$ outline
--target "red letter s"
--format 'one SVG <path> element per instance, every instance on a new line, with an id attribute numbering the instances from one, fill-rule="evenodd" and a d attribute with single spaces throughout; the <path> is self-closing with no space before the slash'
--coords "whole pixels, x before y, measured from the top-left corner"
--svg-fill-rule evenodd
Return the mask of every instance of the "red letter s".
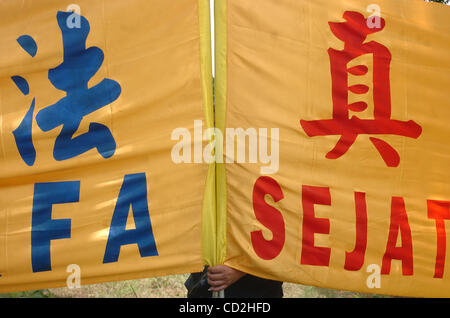
<path id="1" fill-rule="evenodd" d="M 253 191 L 253 207 L 256 218 L 274 234 L 272 240 L 266 240 L 263 235 L 261 230 L 251 232 L 251 239 L 254 250 L 259 257 L 265 260 L 270 260 L 278 256 L 284 246 L 285 238 L 285 225 L 283 217 L 280 211 L 271 206 L 266 203 L 264 198 L 266 194 L 271 195 L 275 203 L 284 198 L 281 188 L 275 179 L 265 176 L 259 178 L 255 183 Z"/>

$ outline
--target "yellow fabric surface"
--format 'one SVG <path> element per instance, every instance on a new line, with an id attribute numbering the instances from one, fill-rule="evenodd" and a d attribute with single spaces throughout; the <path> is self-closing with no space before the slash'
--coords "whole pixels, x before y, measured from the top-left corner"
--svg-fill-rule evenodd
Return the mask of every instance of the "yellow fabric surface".
<path id="1" fill-rule="evenodd" d="M 176 141 L 171 140 L 171 133 L 178 128 L 186 128 L 193 137 L 194 120 L 203 120 L 209 127 L 213 127 L 209 30 L 209 16 L 205 14 L 210 1 L 182 0 L 173 1 L 149 0 L 77 1 L 81 15 L 88 20 L 90 28 L 86 41 L 86 48 L 98 47 L 103 53 L 105 59 L 87 85 L 90 89 L 106 78 L 119 83 L 121 92 L 117 99 L 82 118 L 74 137 L 88 133 L 90 123 L 100 123 L 109 129 L 116 143 L 115 154 L 104 159 L 95 148 L 66 160 L 56 160 L 53 155 L 56 140 L 62 131 L 60 126 L 45 133 L 36 123 L 36 115 L 48 106 L 54 104 L 66 96 L 66 92 L 55 87 L 49 79 L 49 70 L 59 66 L 64 60 L 62 35 L 57 20 L 57 11 L 66 11 L 72 1 L 20 1 L 1 1 L 0 9 L 0 177 L 0 292 L 66 286 L 68 264 L 80 265 L 82 284 L 201 271 L 203 266 L 202 243 L 202 209 L 209 206 L 207 197 L 211 198 L 211 184 L 204 196 L 207 183 L 214 184 L 214 176 L 207 164 L 175 164 L 170 155 Z M 141 257 L 137 244 L 125 244 L 121 246 L 118 261 L 110 263 L 103 263 L 113 215 L 125 175 L 144 174 L 146 179 L 148 210 L 158 255 Z M 70 219 L 70 238 L 51 240 L 51 271 L 33 272 L 31 254 L 32 213 L 35 183 L 76 181 L 80 183 L 79 200 L 71 203 L 53 204 L 51 218 L 55 220 Z M 29 167 L 21 157 L 12 132 L 18 127 L 35 98 L 32 126 L 32 139 L 36 152 L 35 163 Z M 16 41 L 21 35 L 29 35 L 37 43 L 37 53 L 33 58 Z M 21 76 L 29 83 L 29 95 L 22 94 L 10 77 Z M 136 226 L 130 206 L 126 230 L 132 230 Z"/>
<path id="2" fill-rule="evenodd" d="M 349 19 L 345 29 L 329 23 L 345 23 L 345 11 L 354 12 L 353 16 L 363 16 L 364 22 L 373 12 L 372 1 L 358 1 L 258 0 L 228 0 L 227 14 L 222 17 L 227 24 L 227 52 L 218 63 L 226 66 L 226 103 L 226 128 L 279 128 L 279 166 L 274 173 L 265 175 L 260 170 L 264 162 L 226 164 L 227 226 L 227 252 L 225 264 L 262 277 L 324 287 L 375 293 L 411 296 L 449 297 L 450 266 L 446 261 L 442 278 L 435 278 L 438 249 L 437 223 L 448 225 L 446 218 L 450 196 L 448 161 L 450 152 L 449 138 L 450 98 L 450 8 L 439 4 L 408 0 L 390 1 L 377 1 L 384 28 L 368 34 L 364 42 L 374 52 L 359 55 L 340 68 L 331 57 L 336 51 L 343 52 L 342 60 L 358 51 L 358 30 L 369 28 L 358 24 L 357 18 Z M 364 262 L 354 269 L 345 269 L 346 258 L 363 239 L 356 240 L 356 210 L 363 211 L 364 202 L 367 214 L 367 243 L 362 253 Z M 345 153 L 326 155 L 337 145 L 345 127 L 358 131 L 354 142 L 344 141 L 340 146 L 345 149 Z M 387 121 L 375 134 L 365 133 L 366 123 L 372 124 L 376 113 Z M 440 222 L 429 215 L 428 200 L 442 202 Z M 307 133 L 302 123 L 339 118 L 340 122 L 323 122 L 317 130 Z M 412 128 L 396 134 L 387 128 L 393 120 L 408 123 Z M 364 76 L 351 75 L 348 69 L 366 64 L 368 71 Z M 352 93 L 346 88 L 358 84 L 369 86 L 367 94 Z M 366 110 L 350 110 L 346 106 L 359 101 L 366 102 Z M 379 289 L 371 283 L 374 276 L 373 268 L 381 270 Z M 262 235 L 259 251 L 267 260 L 257 254 L 252 236 Z M 257 189 L 258 203 L 252 198 L 257 180 L 266 186 Z M 348 120 L 353 117 L 368 120 L 355 126 Z M 266 221 L 262 224 L 255 214 L 265 210 Z M 391 250 L 406 254 L 402 259 L 395 253 L 387 255 L 388 245 Z M 322 197 L 313 197 L 316 190 L 316 186 L 323 190 Z M 379 93 L 389 85 L 390 97 Z M 337 103 L 344 100 L 346 117 Z M 330 259 L 319 259 L 320 249 Z M 389 112 L 380 108 L 387 107 L 387 100 L 392 101 Z M 283 195 L 276 195 L 275 181 Z M 348 82 L 336 80 L 344 74 Z M 379 75 L 391 70 L 388 78 Z M 281 231 L 272 230 L 277 222 Z M 389 158 L 387 143 L 393 150 Z M 408 248 L 412 248 L 412 258 L 408 257 Z M 386 50 L 390 52 L 392 59 L 388 61 Z M 315 220 L 311 218 L 312 205 Z"/>

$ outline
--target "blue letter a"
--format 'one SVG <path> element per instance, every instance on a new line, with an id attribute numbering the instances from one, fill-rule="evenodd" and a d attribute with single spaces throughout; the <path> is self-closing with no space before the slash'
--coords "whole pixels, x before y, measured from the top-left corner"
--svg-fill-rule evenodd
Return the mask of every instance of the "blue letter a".
<path id="1" fill-rule="evenodd" d="M 110 231 L 103 261 L 105 263 L 117 262 L 119 257 L 120 249 L 121 245 L 137 244 L 141 257 L 156 256 L 158 255 L 154 238 L 149 214 L 147 196 L 147 186 L 145 173 L 125 175 L 111 222 Z M 129 213 L 131 207 L 136 228 L 131 230 L 126 230 L 126 225 Z"/>

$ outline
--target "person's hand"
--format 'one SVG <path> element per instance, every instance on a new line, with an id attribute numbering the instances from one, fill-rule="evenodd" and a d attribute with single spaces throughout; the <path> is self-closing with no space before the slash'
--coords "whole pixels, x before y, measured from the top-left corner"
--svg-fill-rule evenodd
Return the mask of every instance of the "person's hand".
<path id="1" fill-rule="evenodd" d="M 212 287 L 208 290 L 214 292 L 223 290 L 231 285 L 241 278 L 245 273 L 235 269 L 229 267 L 224 265 L 217 265 L 219 266 L 209 267 L 208 270 L 208 284 Z"/>

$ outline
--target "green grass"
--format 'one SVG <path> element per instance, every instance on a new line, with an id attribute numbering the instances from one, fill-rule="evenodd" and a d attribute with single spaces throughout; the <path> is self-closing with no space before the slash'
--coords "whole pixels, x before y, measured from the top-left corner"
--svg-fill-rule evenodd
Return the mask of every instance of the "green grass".
<path id="1" fill-rule="evenodd" d="M 47 298 L 51 297 L 60 298 L 182 298 L 186 297 L 186 291 L 184 283 L 189 274 L 177 275 L 154 278 L 97 284 L 84 286 L 77 289 L 61 288 L 4 294 L 0 294 L 0 298 L 8 297 L 11 298 Z M 367 298 L 388 297 L 381 295 L 359 293 L 307 286 L 289 283 L 283 283 L 284 298 Z"/>
<path id="2" fill-rule="evenodd" d="M 115 282 L 106 283 L 83 286 L 78 289 L 59 288 L 55 289 L 50 289 L 50 292 L 57 297 L 81 297 L 104 298 L 178 298 L 186 296 L 186 290 L 184 286 L 184 282 L 189 275 L 185 274 L 183 275 L 177 275 L 135 280 Z"/>
<path id="3" fill-rule="evenodd" d="M 6 293 L 0 294 L 0 298 L 52 298 L 56 297 L 50 290 L 46 289 L 47 290 L 39 290 L 23 292 Z"/>
<path id="4" fill-rule="evenodd" d="M 390 297 L 390 296 L 375 294 L 369 294 L 338 290 L 308 286 L 298 284 L 288 283 L 283 284 L 284 297 L 287 298 L 381 298 Z"/>

